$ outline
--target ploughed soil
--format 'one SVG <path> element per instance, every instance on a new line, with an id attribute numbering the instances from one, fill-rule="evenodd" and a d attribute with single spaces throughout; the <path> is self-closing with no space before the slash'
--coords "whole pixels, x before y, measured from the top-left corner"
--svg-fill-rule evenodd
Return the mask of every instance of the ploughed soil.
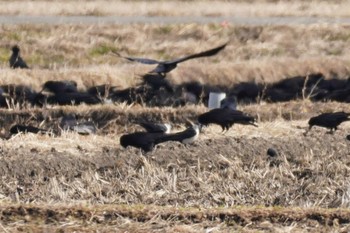
<path id="1" fill-rule="evenodd" d="M 134 148 L 121 148 L 118 141 L 121 132 L 84 136 L 64 131 L 60 136 L 44 135 L 17 135 L 7 140 L 0 140 L 0 200 L 4 205 L 0 210 L 3 228 L 9 231 L 54 231 L 58 229 L 69 232 L 76 230 L 91 232 L 100 229 L 105 232 L 116 231 L 155 232 L 166 229 L 173 232 L 189 232 L 204 231 L 213 232 L 228 231 L 234 229 L 248 232 L 251 230 L 276 232 L 289 230 L 296 231 L 308 229 L 319 231 L 326 229 L 346 231 L 350 220 L 348 214 L 342 214 L 341 209 L 328 209 L 350 207 L 349 181 L 345 178 L 349 176 L 350 168 L 350 141 L 345 139 L 350 130 L 349 123 L 344 123 L 335 134 L 328 134 L 326 129 L 315 128 L 305 137 L 304 133 L 307 125 L 307 119 L 296 121 L 286 121 L 280 118 L 273 121 L 260 122 L 258 127 L 236 125 L 224 135 L 216 125 L 206 128 L 197 141 L 191 145 L 169 142 L 160 145 L 152 152 L 145 154 Z M 277 156 L 271 157 L 267 155 L 268 148 L 274 148 L 277 152 Z M 179 126 L 176 131 L 184 129 Z M 112 226 L 119 226 L 119 230 Z"/>

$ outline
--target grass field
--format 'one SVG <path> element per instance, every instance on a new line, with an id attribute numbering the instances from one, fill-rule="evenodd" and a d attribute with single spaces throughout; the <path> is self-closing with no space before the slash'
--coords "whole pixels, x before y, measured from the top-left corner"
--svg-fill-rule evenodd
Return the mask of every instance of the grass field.
<path id="1" fill-rule="evenodd" d="M 273 16 L 312 16 L 335 17 L 346 17 L 350 16 L 348 9 L 350 5 L 349 0 L 341 0 L 329 1 L 318 0 L 308 1 L 298 0 L 294 1 L 282 0 L 254 0 L 244 1 L 240 0 L 226 1 L 217 0 L 213 1 L 204 0 L 194 1 L 178 1 L 174 0 L 168 1 L 125 1 L 121 0 L 113 1 L 100 0 L 94 1 L 74 1 L 70 0 L 48 1 L 43 0 L 25 1 L 21 0 L 13 1 L 8 1 L 4 0 L 0 2 L 0 12 L 4 15 L 15 15 L 19 14 L 26 15 L 89 15 L 98 16 L 111 15 L 132 16 L 136 15 L 153 16 L 245 16 L 256 16 L 260 17 Z"/>
<path id="2" fill-rule="evenodd" d="M 345 139 L 350 131 L 350 123 L 344 123 L 334 135 L 326 134 L 326 129 L 314 128 L 307 136 L 303 135 L 308 126 L 307 119 L 322 112 L 335 111 L 350 111 L 350 104 L 331 102 L 313 103 L 306 99 L 282 103 L 260 103 L 239 106 L 239 109 L 257 118 L 258 127 L 236 125 L 223 135 L 217 126 L 206 127 L 197 142 L 187 146 L 172 142 L 159 145 L 155 151 L 144 155 L 137 149 L 120 147 L 119 138 L 122 134 L 142 129 L 132 123 L 141 119 L 171 122 L 176 131 L 184 130 L 186 119 L 195 120 L 197 115 L 208 110 L 203 105 L 174 108 L 151 108 L 138 105 L 116 104 L 68 106 L 20 109 L 16 106 L 0 110 L 0 180 L 0 231 L 7 232 L 255 232 L 348 232 L 350 228 L 349 208 L 350 200 L 349 165 L 350 142 Z M 322 72 L 327 79 L 336 77 L 346 79 L 350 74 L 350 47 L 349 25 L 326 24 L 283 26 L 255 26 L 208 24 L 154 25 L 146 24 L 124 25 L 0 25 L 1 40 L 0 45 L 0 85 L 9 83 L 30 85 L 38 91 L 46 80 L 76 80 L 81 91 L 92 85 L 108 83 L 122 88 L 137 85 L 139 76 L 154 67 L 132 63 L 111 55 L 112 50 L 125 55 L 167 59 L 205 50 L 229 41 L 227 48 L 214 57 L 182 63 L 166 77 L 176 84 L 191 80 L 197 80 L 203 83 L 231 86 L 244 81 L 271 83 L 291 76 Z M 65 15 L 186 15 L 191 14 L 218 15 L 239 14 L 249 16 L 305 16 L 346 17 L 348 1 L 254 1 L 222 1 L 209 8 L 210 1 L 183 1 L 187 7 L 169 12 L 178 1 L 153 1 L 148 5 L 143 1 L 88 1 L 85 7 L 77 8 L 72 1 L 40 1 L 20 2 L 27 7 L 20 7 L 11 1 L 0 1 L 0 14 Z M 61 136 L 20 134 L 6 140 L 10 126 L 17 122 L 58 130 L 59 119 L 66 113 L 76 113 L 79 118 L 96 122 L 99 129 L 96 135 L 84 136 L 62 131 Z M 23 56 L 32 70 L 13 70 L 7 67 L 10 49 L 13 44 L 20 44 Z M 280 154 L 275 158 L 267 157 L 266 150 L 272 147 Z"/>

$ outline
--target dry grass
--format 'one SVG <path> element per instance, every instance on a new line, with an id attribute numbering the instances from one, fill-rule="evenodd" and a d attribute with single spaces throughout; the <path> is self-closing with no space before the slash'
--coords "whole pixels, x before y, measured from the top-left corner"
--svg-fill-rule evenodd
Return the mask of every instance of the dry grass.
<path id="1" fill-rule="evenodd" d="M 220 134 L 220 127 L 210 126 L 193 145 L 186 146 L 170 142 L 161 145 L 153 152 L 143 157 L 138 149 L 121 149 L 118 140 L 121 134 L 139 129 L 132 124 L 133 120 L 145 119 L 175 123 L 175 130 L 182 130 L 186 119 L 195 119 L 198 114 L 207 110 L 204 106 L 189 106 L 182 108 L 147 108 L 140 106 L 117 105 L 75 106 L 0 110 L 1 133 L 5 134 L 11 124 L 16 122 L 57 129 L 58 121 L 63 114 L 75 112 L 79 117 L 96 121 L 100 129 L 97 134 L 86 137 L 66 132 L 57 137 L 46 135 L 18 135 L 8 140 L 0 140 L 0 199 L 2 203 L 0 228 L 4 231 L 30 231 L 143 232 L 167 231 L 172 232 L 228 232 L 234 230 L 244 232 L 256 232 L 349 231 L 348 211 L 333 208 L 346 208 L 350 207 L 349 158 L 349 141 L 344 140 L 350 129 L 349 123 L 344 123 L 334 135 L 325 134 L 325 129 L 315 128 L 307 137 L 303 136 L 308 118 L 321 112 L 342 110 L 350 111 L 349 104 L 333 103 L 312 103 L 304 101 L 273 104 L 262 103 L 240 107 L 240 109 L 257 117 L 260 127 L 236 126 L 224 135 Z M 138 75 L 148 71 L 151 67 L 133 64 L 109 55 L 110 49 L 131 55 L 167 59 L 213 47 L 230 40 L 229 46 L 216 57 L 183 63 L 168 77 L 175 83 L 191 80 L 198 80 L 205 83 L 230 85 L 243 81 L 273 82 L 287 76 L 304 75 L 313 72 L 322 72 L 329 78 L 336 76 L 344 78 L 349 75 L 349 44 L 348 25 L 280 26 L 242 26 L 200 25 L 190 24 L 161 26 L 157 25 L 87 25 L 33 26 L 28 25 L 0 26 L 1 35 L 0 50 L 1 67 L 0 84 L 28 84 L 38 91 L 45 80 L 74 79 L 82 90 L 91 85 L 107 83 L 124 87 L 135 85 Z M 23 3 L 28 7 L 16 8 L 20 14 L 33 9 L 33 14 L 41 14 L 40 4 L 48 8 L 47 14 L 71 14 L 63 8 L 72 1 L 50 2 L 31 1 Z M 34 69 L 28 70 L 12 70 L 7 68 L 10 46 L 19 43 L 23 56 Z M 281 1 L 276 4 L 260 1 L 256 4 L 294 9 L 294 4 L 305 12 L 319 9 L 327 2 Z M 92 11 L 108 14 L 89 1 L 86 8 L 76 13 L 83 14 Z M 278 150 L 279 157 L 267 158 L 266 151 L 270 146 Z M 118 2 L 122 11 L 124 4 L 136 8 L 146 2 Z M 6 1 L 7 13 L 12 14 L 15 10 L 14 3 Z M 332 10 L 332 15 L 340 16 L 343 11 Z M 329 9 L 336 9 L 337 3 L 328 3 Z M 209 7 L 205 14 L 211 14 L 217 9 Z M 156 2 L 161 7 L 174 2 L 163 2 Z M 56 4 L 55 13 L 49 4 Z M 209 3 L 198 2 L 198 13 L 202 4 Z M 346 8 L 347 1 L 343 1 L 342 9 Z M 110 6 L 111 11 L 115 8 L 114 1 Z M 151 14 L 146 7 L 143 14 Z M 195 2 L 186 2 L 189 8 Z M 220 7 L 233 3 L 224 2 Z M 234 3 L 242 6 L 247 3 Z"/>
<path id="2" fill-rule="evenodd" d="M 97 16 L 106 15 L 137 16 L 141 15 L 146 16 L 235 16 L 255 17 L 278 16 L 312 16 L 335 17 L 346 17 L 350 16 L 349 10 L 350 4 L 349 0 L 331 1 L 270 1 L 264 0 L 242 1 L 159 1 L 107 1 L 100 0 L 96 1 L 61 1 L 0 1 L 0 14 L 15 15 L 19 14 L 26 15 L 92 15 Z"/>
<path id="3" fill-rule="evenodd" d="M 118 139 L 121 132 L 112 133 L 107 136 L 97 135 L 85 137 L 70 133 L 65 133 L 58 138 L 45 135 L 19 135 L 7 141 L 1 141 L 0 174 L 2 178 L 0 185 L 2 203 L 32 203 L 28 206 L 1 205 L 2 223 L 5 229 L 41 229 L 42 224 L 47 224 L 47 229 L 59 229 L 89 231 L 102 228 L 104 232 L 113 231 L 113 226 L 136 232 L 148 232 L 160 229 L 172 232 L 193 232 L 209 228 L 219 232 L 235 229 L 245 232 L 252 230 L 264 231 L 269 230 L 276 232 L 290 230 L 298 232 L 305 229 L 318 231 L 326 227 L 327 231 L 333 230 L 348 229 L 349 225 L 348 213 L 337 209 L 331 210 L 318 208 L 346 208 L 350 207 L 349 181 L 343 178 L 348 176 L 349 168 L 349 142 L 345 142 L 345 136 L 350 127 L 348 123 L 342 125 L 341 129 L 334 135 L 325 134 L 324 129 L 314 129 L 307 138 L 302 135 L 306 121 L 291 121 L 276 120 L 272 122 L 260 123 L 258 128 L 246 126 L 235 126 L 225 135 L 221 135 L 218 127 L 209 127 L 195 144 L 185 147 L 177 143 L 165 143 L 146 156 L 141 156 L 140 150 L 119 148 Z M 273 146 L 280 153 L 276 159 L 267 158 L 266 149 Z M 273 208 L 265 208 L 261 206 L 276 206 Z M 66 206 L 74 204 L 78 207 Z"/>
<path id="4" fill-rule="evenodd" d="M 264 27 L 256 26 L 230 26 L 224 29 L 219 25 L 199 25 L 191 24 L 165 26 L 145 25 L 122 26 L 110 25 L 90 25 L 30 26 L 26 25 L 12 26 L 1 26 L 0 30 L 3 37 L 0 43 L 0 59 L 3 69 L 0 76 L 1 83 L 17 83 L 30 84 L 38 90 L 43 82 L 50 79 L 74 79 L 82 89 L 93 84 L 111 83 L 123 87 L 135 85 L 139 75 L 151 70 L 152 66 L 132 63 L 110 55 L 111 50 L 132 56 L 142 56 L 159 59 L 167 59 L 181 56 L 213 47 L 230 40 L 226 49 L 215 57 L 183 63 L 168 76 L 175 83 L 191 80 L 198 80 L 205 83 L 230 85 L 243 81 L 272 82 L 287 76 L 305 75 L 311 72 L 323 72 L 329 79 L 336 75 L 343 78 L 349 75 L 349 56 L 350 52 L 348 26 L 334 25 L 286 26 L 268 26 Z M 5 69 L 8 65 L 11 45 L 19 43 L 21 47 L 23 56 L 33 69 L 29 71 L 24 71 Z"/>

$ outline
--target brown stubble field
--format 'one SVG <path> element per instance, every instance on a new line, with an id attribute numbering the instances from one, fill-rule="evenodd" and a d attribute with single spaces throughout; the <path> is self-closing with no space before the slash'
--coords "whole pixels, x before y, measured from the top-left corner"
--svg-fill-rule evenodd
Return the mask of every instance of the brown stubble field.
<path id="1" fill-rule="evenodd" d="M 177 130 L 182 130 L 187 119 L 194 120 L 197 115 L 207 110 L 204 105 L 175 108 L 150 108 L 138 105 L 118 104 L 114 105 L 74 106 L 20 109 L 16 106 L 0 110 L 1 135 L 5 137 L 10 126 L 16 122 L 25 123 L 56 130 L 60 116 L 74 112 L 82 119 L 91 119 L 98 123 L 99 129 L 96 135 L 82 136 L 66 132 L 56 137 L 49 135 L 18 135 L 8 140 L 0 140 L 0 170 L 1 232 L 56 232 L 185 232 L 349 232 L 350 183 L 348 179 L 350 162 L 349 142 L 344 139 L 350 131 L 350 123 L 344 123 L 335 135 L 325 134 L 326 129 L 314 128 L 307 137 L 303 135 L 310 117 L 325 111 L 350 111 L 349 105 L 342 103 L 313 103 L 306 99 L 298 101 L 272 104 L 263 102 L 238 107 L 243 111 L 257 117 L 259 127 L 235 126 L 224 135 L 216 125 L 206 128 L 196 143 L 186 146 L 176 143 L 165 143 L 146 156 L 134 148 L 122 149 L 119 144 L 120 134 L 141 129 L 131 123 L 143 119 L 172 122 Z M 349 76 L 349 25 L 248 26 L 230 25 L 224 27 L 220 24 L 152 25 L 130 25 L 0 25 L 0 60 L 0 84 L 27 84 L 40 91 L 42 83 L 48 80 L 76 80 L 81 91 L 92 85 L 107 83 L 124 88 L 138 84 L 138 76 L 153 68 L 127 62 L 111 55 L 108 51 L 116 51 L 127 55 L 166 59 L 200 51 L 229 41 L 227 48 L 216 57 L 183 63 L 168 76 L 174 84 L 196 79 L 203 83 L 233 85 L 241 81 L 273 82 L 285 77 L 321 72 L 328 78 Z M 10 70 L 7 62 L 12 44 L 20 44 L 23 55 L 32 70 Z M 87 7 L 74 13 L 84 15 L 110 15 L 100 2 L 90 1 L 95 13 L 88 13 Z M 300 4 L 304 15 L 313 15 L 311 6 L 302 1 L 271 4 L 262 0 L 255 3 L 279 6 L 285 4 Z M 272 146 L 280 153 L 276 159 L 268 158 L 265 151 Z M 225 3 L 218 8 L 212 8 L 208 14 L 224 14 Z M 312 4 L 331 4 L 330 9 L 339 9 L 335 3 L 312 1 Z M 132 4 L 143 4 L 138 1 L 129 3 L 122 1 L 128 9 L 137 9 Z M 298 11 L 286 11 L 290 5 L 279 15 L 299 15 Z M 55 2 L 65 10 L 72 1 Z M 32 1 L 33 6 L 47 6 L 50 2 Z M 29 8 L 23 7 L 6 13 L 17 14 Z M 341 11 L 333 10 L 331 17 L 344 16 Z M 45 11 L 49 14 L 72 15 L 61 9 L 61 13 Z M 16 9 L 12 2 L 2 1 L 9 8 Z M 145 15 L 154 15 L 146 9 Z M 170 14 L 159 10 L 160 15 Z"/>

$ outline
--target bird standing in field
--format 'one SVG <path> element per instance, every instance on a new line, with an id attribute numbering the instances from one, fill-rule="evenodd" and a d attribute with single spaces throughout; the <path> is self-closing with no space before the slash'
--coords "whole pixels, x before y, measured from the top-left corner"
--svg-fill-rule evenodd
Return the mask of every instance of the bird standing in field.
<path id="1" fill-rule="evenodd" d="M 164 134 L 163 132 L 159 133 L 141 132 L 137 132 L 129 134 L 122 135 L 120 139 L 120 144 L 125 148 L 130 146 L 142 149 L 145 152 L 149 152 L 153 150 L 156 145 L 168 141 L 177 141 L 185 144 L 192 143 L 197 139 L 200 131 L 198 125 L 193 125 L 185 130 L 177 133 L 169 134 Z"/>
<path id="2" fill-rule="evenodd" d="M 29 125 L 29 126 L 17 124 L 10 128 L 10 133 L 11 135 L 21 133 L 32 133 L 36 134 L 40 133 L 44 133 L 48 132 L 47 130 L 39 128 L 32 126 Z"/>
<path id="3" fill-rule="evenodd" d="M 157 73 L 162 75 L 163 77 L 167 73 L 168 73 L 177 67 L 177 64 L 188 60 L 191 59 L 216 55 L 217 53 L 226 47 L 227 43 L 224 44 L 219 46 L 215 48 L 209 50 L 194 54 L 171 60 L 164 61 L 160 61 L 146 58 L 140 58 L 124 56 L 116 52 L 112 52 L 118 56 L 133 62 L 139 62 L 139 63 L 152 65 L 153 64 L 157 64 L 156 68 L 149 72 L 150 73 Z"/>
<path id="4" fill-rule="evenodd" d="M 350 120 L 349 115 L 350 117 L 350 113 L 340 112 L 335 112 L 333 113 L 324 113 L 314 117 L 310 118 L 309 123 L 308 121 L 309 127 L 309 128 L 305 133 L 305 135 L 310 131 L 313 126 L 318 126 L 330 129 L 330 132 L 328 132 L 333 134 L 338 128 L 337 127 L 343 122 L 348 121 Z"/>
<path id="5" fill-rule="evenodd" d="M 16 68 L 24 68 L 28 69 L 29 68 L 26 63 L 21 57 L 20 54 L 20 50 L 18 46 L 16 45 L 12 47 L 12 54 L 9 60 L 10 67 L 15 69 Z"/>
<path id="6" fill-rule="evenodd" d="M 253 117 L 247 115 L 240 111 L 231 109 L 229 108 L 216 108 L 218 109 L 213 109 L 208 112 L 202 114 L 198 116 L 198 122 L 202 125 L 206 126 L 210 124 L 216 124 L 221 126 L 224 133 L 225 130 L 226 131 L 236 123 L 237 124 L 252 125 L 256 127 L 255 120 Z"/>

